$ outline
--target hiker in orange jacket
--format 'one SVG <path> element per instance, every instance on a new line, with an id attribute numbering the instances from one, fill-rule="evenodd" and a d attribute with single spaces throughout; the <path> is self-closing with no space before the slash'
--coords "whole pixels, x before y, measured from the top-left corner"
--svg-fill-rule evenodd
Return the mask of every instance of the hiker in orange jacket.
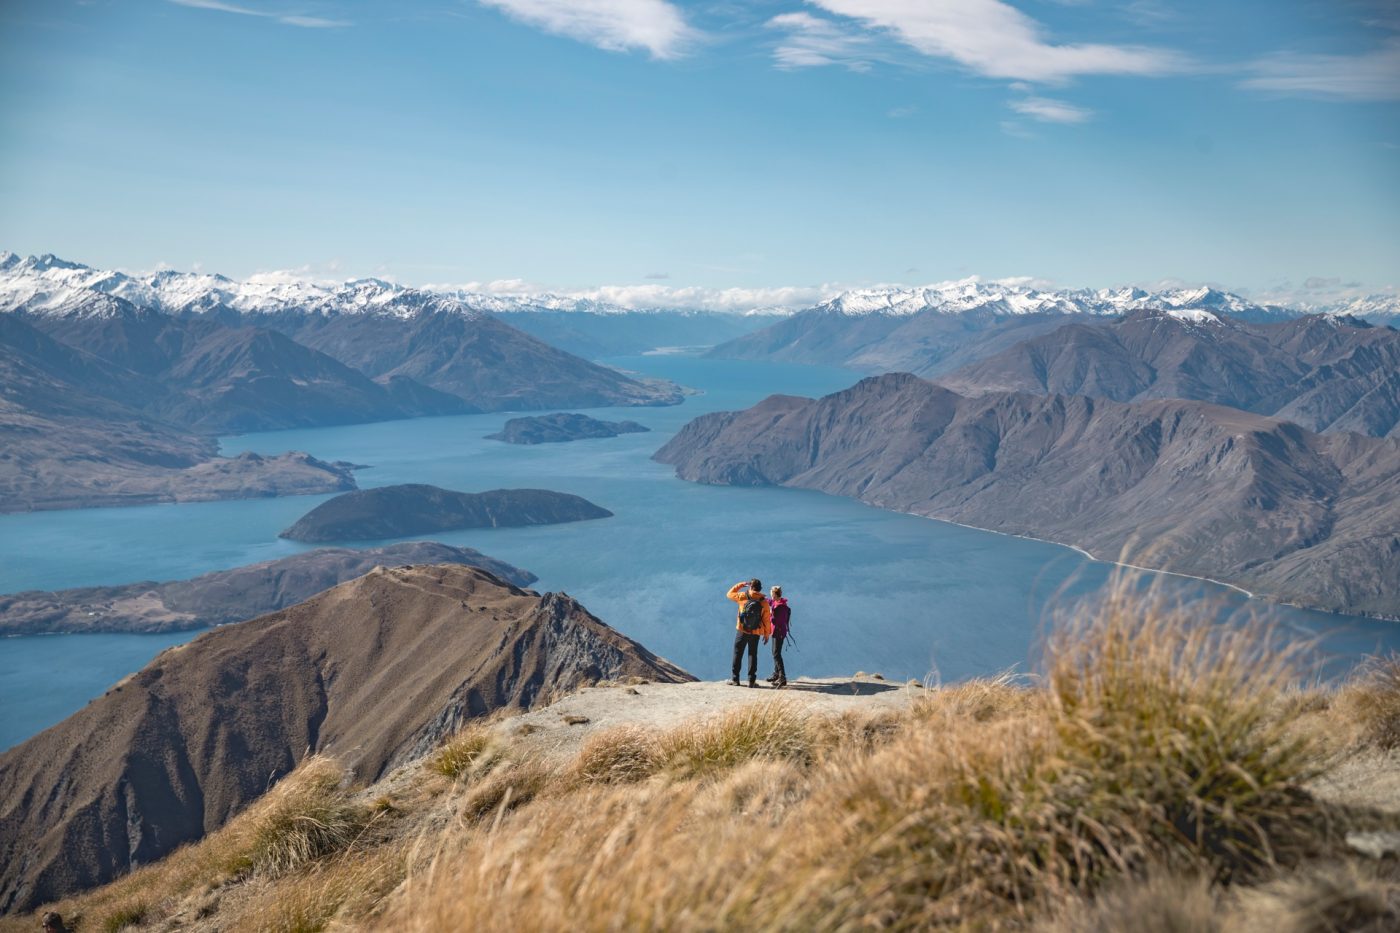
<path id="1" fill-rule="evenodd" d="M 757 686 L 757 656 L 760 637 L 765 644 L 772 632 L 772 610 L 763 593 L 761 582 L 757 578 L 735 584 L 727 593 L 727 597 L 739 604 L 733 655 L 731 685 L 740 686 L 739 680 L 742 655 L 747 649 L 749 660 L 748 685 L 751 689 Z"/>

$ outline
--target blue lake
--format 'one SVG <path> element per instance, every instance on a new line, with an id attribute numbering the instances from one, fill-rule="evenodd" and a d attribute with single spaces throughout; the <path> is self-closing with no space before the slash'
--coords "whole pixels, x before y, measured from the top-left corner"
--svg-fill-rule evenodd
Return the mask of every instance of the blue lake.
<path id="1" fill-rule="evenodd" d="M 794 645 L 788 660 L 789 675 L 879 672 L 892 679 L 938 677 L 948 681 L 1025 665 L 1052 612 L 1102 585 L 1113 569 L 1065 548 L 877 510 L 849 500 L 798 490 L 713 487 L 683 483 L 649 456 L 689 419 L 706 412 L 746 407 L 771 393 L 818 395 L 849 386 L 857 377 L 838 369 L 711 361 L 682 356 L 651 356 L 612 361 L 616 366 L 668 377 L 704 392 L 671 409 L 593 409 L 595 417 L 637 419 L 652 431 L 610 439 L 526 447 L 485 440 L 509 415 L 462 416 L 250 435 L 224 439 L 225 452 L 305 450 L 319 457 L 372 465 L 357 475 L 362 487 L 418 481 L 466 491 L 503 487 L 540 487 L 579 494 L 617 513 L 613 518 L 567 525 L 436 534 L 433 539 L 478 549 L 539 574 L 538 590 L 565 590 L 615 627 L 705 679 L 726 676 L 734 613 L 723 592 L 735 581 L 757 575 L 768 585 L 782 584 L 793 605 Z M 293 553 L 307 548 L 276 535 L 326 496 L 0 515 L 0 592 L 180 578 Z M 114 635 L 41 636 L 0 639 L 0 748 L 7 747 L 66 717 L 166 646 L 195 636 Z M 1271 606 L 1222 587 L 1176 580 L 1183 592 L 1206 593 L 1227 608 L 1262 612 L 1302 634 L 1323 636 L 1326 649 L 1344 659 L 1400 648 L 1400 625 Z"/>

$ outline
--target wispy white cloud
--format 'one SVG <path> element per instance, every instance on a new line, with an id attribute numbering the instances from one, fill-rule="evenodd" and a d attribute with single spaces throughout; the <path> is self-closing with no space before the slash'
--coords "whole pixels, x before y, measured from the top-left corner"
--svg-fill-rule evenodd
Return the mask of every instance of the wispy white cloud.
<path id="1" fill-rule="evenodd" d="M 306 28 L 338 28 L 353 25 L 347 21 L 297 14 L 256 9 L 223 2 L 219 0 L 167 0 L 177 5 L 193 8 L 270 19 L 282 24 Z"/>
<path id="2" fill-rule="evenodd" d="M 1081 124 L 1091 119 L 1094 113 L 1090 110 L 1059 100 L 1037 96 L 1029 96 L 1024 98 L 1012 100 L 1009 104 L 1011 109 L 1025 116 L 1041 122 L 1068 124 Z"/>
<path id="3" fill-rule="evenodd" d="M 657 60 L 679 57 L 699 33 L 689 25 L 678 7 L 664 0 L 478 0 L 483 5 L 498 9 L 521 22 L 610 51 L 644 50 Z"/>
<path id="4" fill-rule="evenodd" d="M 434 291 L 484 294 L 508 297 L 536 297 L 545 295 L 602 302 L 631 309 L 677 308 L 731 312 L 741 312 L 771 308 L 794 309 L 814 306 L 841 293 L 846 287 L 838 285 L 711 288 L 696 286 L 670 286 L 659 284 L 604 285 L 573 289 L 557 290 L 519 279 L 506 279 L 486 282 L 478 281 L 456 284 L 429 284 L 422 287 Z"/>
<path id="5" fill-rule="evenodd" d="M 868 71 L 875 56 L 874 39 L 868 34 L 854 30 L 828 19 L 817 17 L 805 12 L 791 12 L 772 17 L 767 23 L 768 27 L 786 32 L 786 36 L 774 50 L 774 60 L 778 68 L 790 70 L 798 68 L 837 65 L 856 71 Z"/>
<path id="6" fill-rule="evenodd" d="M 1009 136 L 1021 139 L 1034 139 L 1038 138 L 1036 134 L 1019 121 L 1015 120 L 1003 120 L 1000 124 L 1001 131 Z"/>
<path id="7" fill-rule="evenodd" d="M 1385 101 L 1400 100 L 1400 37 L 1392 37 L 1374 51 L 1356 55 L 1279 53 L 1256 61 L 1249 67 L 1254 75 L 1240 83 L 1242 87 L 1285 94 L 1336 99 Z"/>
<path id="8" fill-rule="evenodd" d="M 1187 70 L 1188 59 L 1174 51 L 1137 46 L 1097 44 L 1056 44 L 1050 41 L 1042 24 L 1000 0 L 808 0 L 812 4 L 828 12 L 860 21 L 873 29 L 887 30 L 907 45 L 928 56 L 949 59 L 974 72 L 988 77 L 1041 82 L 1059 82 L 1081 75 L 1160 75 Z"/>

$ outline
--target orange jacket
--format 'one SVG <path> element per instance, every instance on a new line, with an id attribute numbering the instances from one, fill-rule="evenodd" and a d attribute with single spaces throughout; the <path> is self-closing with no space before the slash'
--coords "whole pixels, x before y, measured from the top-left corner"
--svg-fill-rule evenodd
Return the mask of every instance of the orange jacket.
<path id="1" fill-rule="evenodd" d="M 739 604 L 739 614 L 736 620 L 736 630 L 743 631 L 740 620 L 745 606 L 750 599 L 758 599 L 762 605 L 762 626 L 757 632 L 749 634 L 759 634 L 766 638 L 772 634 L 772 613 L 771 606 L 763 594 L 752 594 L 740 591 L 747 587 L 747 581 L 733 585 L 726 596 Z"/>

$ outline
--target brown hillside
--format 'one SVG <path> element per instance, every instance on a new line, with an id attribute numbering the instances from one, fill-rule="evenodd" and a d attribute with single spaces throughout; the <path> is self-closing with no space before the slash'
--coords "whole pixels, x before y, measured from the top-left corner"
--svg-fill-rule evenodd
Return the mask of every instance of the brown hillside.
<path id="1" fill-rule="evenodd" d="M 606 626 L 568 596 L 522 590 L 478 568 L 450 565 L 379 569 L 286 610 L 205 634 L 187 645 L 173 648 L 70 718 L 0 757 L 0 910 L 22 910 L 115 877 L 220 827 L 313 751 L 335 754 L 362 780 L 374 780 L 394 764 L 421 755 L 467 720 L 499 708 L 526 708 L 595 681 L 631 676 L 666 682 L 689 681 L 690 675 Z"/>

